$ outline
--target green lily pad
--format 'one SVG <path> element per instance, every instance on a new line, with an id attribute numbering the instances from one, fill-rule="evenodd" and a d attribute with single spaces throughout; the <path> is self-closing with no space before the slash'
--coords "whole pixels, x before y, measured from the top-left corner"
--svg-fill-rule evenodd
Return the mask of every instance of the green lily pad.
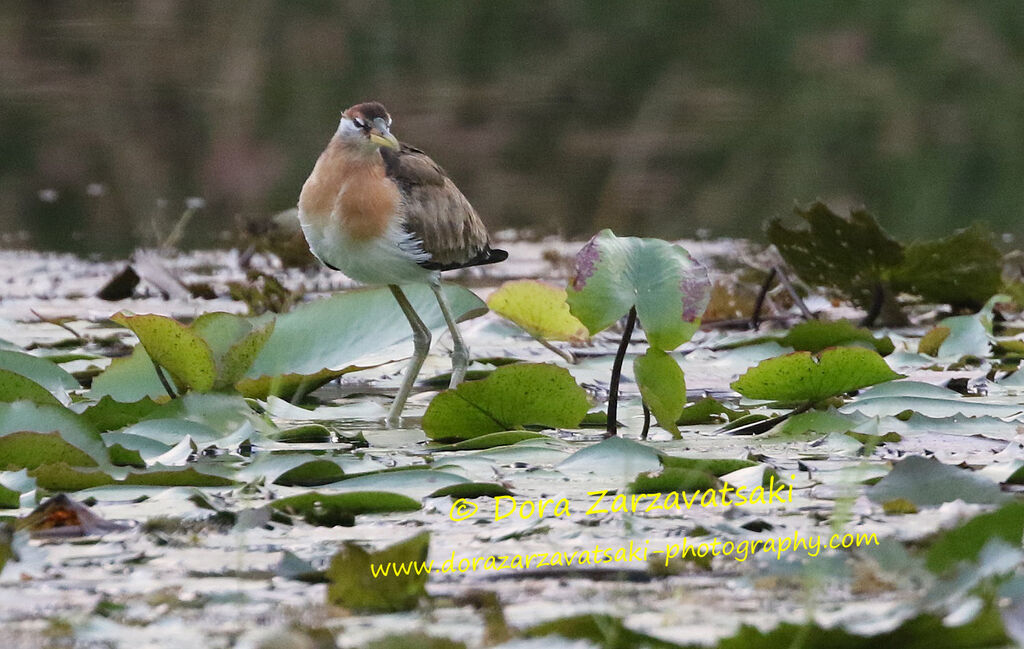
<path id="1" fill-rule="evenodd" d="M 660 349 L 650 347 L 645 354 L 636 358 L 634 362 L 634 375 L 643 400 L 661 427 L 672 433 L 675 438 L 681 437 L 675 421 L 681 416 L 686 400 L 686 389 L 684 373 L 674 358 Z"/>
<path id="2" fill-rule="evenodd" d="M 540 433 L 522 430 L 513 430 L 487 434 L 461 441 L 454 444 L 441 446 L 430 449 L 436 451 L 479 450 L 511 445 L 527 439 L 547 437 Z"/>
<path id="3" fill-rule="evenodd" d="M 715 476 L 709 472 L 696 469 L 684 468 L 665 468 L 661 471 L 656 473 L 646 473 L 638 475 L 628 486 L 628 492 L 636 494 L 669 493 L 674 491 L 681 492 L 691 492 L 701 490 L 713 490 L 719 485 Z"/>
<path id="4" fill-rule="evenodd" d="M 907 500 L 920 507 L 936 506 L 959 499 L 967 503 L 998 504 L 1012 498 L 1001 491 L 999 485 L 970 471 L 944 464 L 935 459 L 918 456 L 909 456 L 894 465 L 891 472 L 867 491 L 867 496 L 875 502 L 882 503 L 897 499 Z"/>
<path id="5" fill-rule="evenodd" d="M 72 467 L 64 463 L 42 465 L 29 471 L 29 476 L 36 480 L 39 487 L 54 491 L 77 491 L 95 487 L 117 485 L 170 487 L 177 486 L 216 487 L 232 486 L 236 481 L 229 478 L 198 470 L 195 466 L 165 468 L 157 465 L 138 472 L 126 473 L 123 478 L 118 478 L 101 469 Z"/>
<path id="6" fill-rule="evenodd" d="M 495 432 L 522 428 L 527 425 L 555 427 L 572 427 L 578 425 L 589 407 L 585 391 L 578 385 L 566 369 L 546 364 L 518 364 L 499 367 L 486 379 L 461 384 L 457 389 L 444 391 L 435 397 L 424 414 L 422 425 L 427 436 L 434 439 L 467 439 Z"/>
<path id="7" fill-rule="evenodd" d="M 328 603 L 359 612 L 386 612 L 410 610 L 426 595 L 425 585 L 428 577 L 426 570 L 416 570 L 412 563 L 427 561 L 430 535 L 425 532 L 375 552 L 367 551 L 355 543 L 347 542 L 339 552 L 335 554 L 326 573 L 329 582 L 327 594 Z M 408 568 L 403 574 L 394 574 L 396 566 Z M 381 572 L 385 567 L 390 573 L 384 576 Z"/>
<path id="8" fill-rule="evenodd" d="M 411 339 L 412 331 L 388 288 L 349 291 L 298 306 L 287 314 L 278 316 L 273 332 L 238 387 L 246 396 L 264 399 L 271 394 L 287 399 L 309 392 L 344 373 L 376 366 L 395 359 L 393 355 L 382 357 L 379 353 L 396 344 Z M 430 288 L 425 283 L 402 287 L 405 294 L 425 324 L 433 331 L 447 326 Z M 444 291 L 456 319 L 461 321 L 482 315 L 487 309 L 483 302 L 467 289 L 446 283 Z"/>
<path id="9" fill-rule="evenodd" d="M 346 476 L 339 465 L 328 460 L 313 460 L 295 467 L 283 473 L 275 479 L 273 483 L 288 486 L 318 486 L 340 481 Z"/>
<path id="10" fill-rule="evenodd" d="M 321 526 L 350 525 L 355 516 L 359 515 L 413 511 L 419 510 L 422 506 L 419 502 L 401 494 L 379 491 L 358 491 L 338 494 L 322 494 L 315 491 L 272 501 L 271 506 L 283 512 L 300 516 L 308 523 Z"/>
<path id="11" fill-rule="evenodd" d="M 61 403 L 66 404 L 70 402 L 68 392 L 82 387 L 73 376 L 51 361 L 18 351 L 8 350 L 0 350 L 0 369 L 23 377 L 38 385 L 55 397 Z M 3 386 L 0 382 L 0 400 L 11 401 L 15 399 L 3 399 Z M 31 389 L 26 387 L 22 383 L 22 389 Z"/>
<path id="12" fill-rule="evenodd" d="M 159 379 L 151 360 L 142 345 L 137 345 L 129 356 L 113 359 L 110 365 L 101 373 L 94 378 L 87 396 L 101 401 L 105 396 L 119 403 L 130 403 L 148 399 L 169 397 Z"/>
<path id="13" fill-rule="evenodd" d="M 853 347 L 841 347 L 826 350 L 817 358 L 809 352 L 798 352 L 762 361 L 731 384 L 732 388 L 747 398 L 764 399 L 788 402 L 815 402 L 861 388 L 892 380 L 902 376 L 891 369 L 876 351 Z"/>
<path id="14" fill-rule="evenodd" d="M 331 430 L 320 424 L 306 424 L 284 430 L 269 436 L 272 440 L 284 443 L 326 443 L 332 441 L 333 437 Z"/>
<path id="15" fill-rule="evenodd" d="M 711 284 L 705 269 L 693 259 L 683 247 L 660 240 L 618 236 L 606 229 L 594 236 L 577 254 L 576 263 L 567 298 L 571 313 L 585 325 L 593 335 L 609 327 L 634 307 L 651 346 L 666 351 L 671 351 L 691 338 L 696 331 L 710 298 Z"/>
<path id="16" fill-rule="evenodd" d="M 847 320 L 830 321 L 808 320 L 792 327 L 788 333 L 779 340 L 782 345 L 790 347 L 797 351 L 806 351 L 818 353 L 829 347 L 842 346 L 860 346 L 873 349 L 883 356 L 890 354 L 896 349 L 890 337 L 876 337 L 869 329 L 857 326 Z"/>
<path id="17" fill-rule="evenodd" d="M 958 231 L 942 239 L 912 243 L 906 247 L 903 262 L 893 274 L 892 283 L 896 290 L 919 295 L 927 301 L 962 306 L 979 307 L 1002 287 L 1002 255 L 993 243 L 991 233 L 981 226 L 973 226 Z"/>
<path id="18" fill-rule="evenodd" d="M 148 397 L 144 397 L 136 401 L 125 403 L 117 401 L 108 395 L 102 397 L 98 402 L 85 409 L 81 414 L 82 418 L 101 431 L 113 431 L 136 423 L 154 411 L 160 404 Z"/>
<path id="19" fill-rule="evenodd" d="M 26 401 L 10 403 L 0 403 L 0 444 L 4 444 L 0 456 L 0 468 L 17 468 L 34 467 L 51 462 L 67 461 L 82 466 L 105 466 L 108 461 L 108 452 L 99 433 L 79 416 L 62 406 L 42 405 Z"/>
<path id="20" fill-rule="evenodd" d="M 512 494 L 507 488 L 499 484 L 489 483 L 467 482 L 443 487 L 430 494 L 429 497 L 450 497 L 454 499 L 464 498 L 469 499 L 484 497 L 495 498 L 499 496 L 511 496 Z"/>
<path id="21" fill-rule="evenodd" d="M 576 317 L 571 314 L 566 300 L 567 294 L 565 290 L 540 281 L 527 279 L 504 282 L 488 299 L 487 303 L 491 310 L 513 322 L 535 338 L 561 341 L 584 342 L 590 338 L 587 329 Z"/>
<path id="22" fill-rule="evenodd" d="M 809 229 L 788 229 L 777 219 L 770 221 L 767 230 L 768 240 L 776 247 L 789 266 L 806 282 L 815 286 L 835 288 L 847 295 L 860 306 L 866 307 L 872 303 L 876 286 L 887 278 L 889 271 L 904 260 L 902 246 L 883 231 L 874 218 L 864 210 L 852 210 L 848 219 L 839 216 L 821 202 L 815 202 L 806 209 L 794 208 L 795 214 L 807 223 Z"/>
<path id="23" fill-rule="evenodd" d="M 612 437 L 577 451 L 557 465 L 558 470 L 568 472 L 579 472 L 600 474 L 604 476 L 619 476 L 632 477 L 644 472 L 656 471 L 662 468 L 661 456 L 655 449 L 644 444 L 618 437 Z"/>
<path id="24" fill-rule="evenodd" d="M 1014 502 L 1003 506 L 995 511 L 978 515 L 961 525 L 938 536 L 931 544 L 927 555 L 926 564 L 932 572 L 941 573 L 947 571 L 960 562 L 976 560 L 983 547 L 993 538 L 1001 539 L 1014 547 L 1019 547 L 1024 533 L 1024 503 Z"/>
<path id="25" fill-rule="evenodd" d="M 28 471 L 23 469 L 19 471 L 0 471 L 0 508 L 16 509 L 25 506 L 32 505 L 35 496 L 36 486 L 35 480 L 28 476 Z"/>
<path id="26" fill-rule="evenodd" d="M 716 399 L 710 397 L 706 397 L 685 407 L 676 422 L 680 426 L 721 423 L 734 420 L 746 413 L 728 408 Z"/>
<path id="27" fill-rule="evenodd" d="M 758 466 L 758 464 L 749 460 L 726 458 L 707 459 L 701 458 L 691 458 L 666 455 L 661 455 L 662 465 L 666 468 L 691 470 L 707 472 L 716 477 L 746 468 Z"/>
<path id="28" fill-rule="evenodd" d="M 21 400 L 27 400 L 40 404 L 60 406 L 60 401 L 45 388 L 28 378 L 9 370 L 0 368 L 0 402 L 9 402 Z"/>

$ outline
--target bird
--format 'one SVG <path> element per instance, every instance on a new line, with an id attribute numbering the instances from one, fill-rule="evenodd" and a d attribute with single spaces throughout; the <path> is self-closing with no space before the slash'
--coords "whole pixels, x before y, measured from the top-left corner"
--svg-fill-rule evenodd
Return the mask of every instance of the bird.
<path id="1" fill-rule="evenodd" d="M 311 251 L 324 265 L 366 285 L 387 285 L 413 331 L 414 352 L 385 422 L 397 427 L 406 402 L 431 346 L 431 333 L 402 291 L 402 285 L 426 283 L 432 289 L 453 341 L 450 389 L 457 387 L 464 379 L 470 354 L 442 289 L 441 272 L 507 260 L 508 252 L 491 247 L 488 232 L 474 208 L 443 169 L 419 149 L 400 142 L 391 132 L 392 118 L 381 102 L 373 101 L 355 104 L 342 112 L 338 127 L 302 187 L 298 204 L 298 220 Z"/>

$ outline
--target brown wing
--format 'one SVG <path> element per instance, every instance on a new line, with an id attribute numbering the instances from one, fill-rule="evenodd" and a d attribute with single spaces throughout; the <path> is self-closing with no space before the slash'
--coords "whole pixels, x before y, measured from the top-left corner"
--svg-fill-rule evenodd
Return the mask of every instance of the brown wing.
<path id="1" fill-rule="evenodd" d="M 444 270 L 498 262 L 508 257 L 505 251 L 491 249 L 486 229 L 473 207 L 440 166 L 418 149 L 402 144 L 399 150 L 382 148 L 381 153 L 386 165 L 388 176 L 397 183 L 403 199 L 404 228 L 419 241 L 429 258 L 419 264 L 427 268 Z"/>

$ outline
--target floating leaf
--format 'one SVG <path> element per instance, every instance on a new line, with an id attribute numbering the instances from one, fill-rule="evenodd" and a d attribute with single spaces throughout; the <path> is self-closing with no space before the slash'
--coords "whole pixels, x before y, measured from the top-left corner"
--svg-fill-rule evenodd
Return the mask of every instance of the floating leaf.
<path id="1" fill-rule="evenodd" d="M 96 400 L 106 397 L 121 403 L 131 403 L 150 398 L 166 398 L 168 394 L 159 380 L 151 360 L 142 345 L 137 345 L 129 356 L 114 359 L 106 369 L 94 378 L 88 396 Z"/>
<path id="2" fill-rule="evenodd" d="M 809 352 L 798 352 L 765 360 L 749 370 L 730 386 L 747 398 L 794 402 L 810 401 L 815 402 L 853 390 L 900 378 L 900 374 L 893 371 L 876 351 L 855 347 L 843 347 L 825 350 L 818 359 Z"/>
<path id="3" fill-rule="evenodd" d="M 367 551 L 355 543 L 347 542 L 339 552 L 335 554 L 326 573 L 329 582 L 327 596 L 330 604 L 362 612 L 386 612 L 410 610 L 426 595 L 425 586 L 428 576 L 428 572 L 412 569 L 401 575 L 394 574 L 394 566 L 427 561 L 430 535 L 425 532 L 376 552 Z M 375 577 L 372 568 L 380 569 L 389 565 L 391 574 Z"/>
<path id="4" fill-rule="evenodd" d="M 745 413 L 727 408 L 714 398 L 707 397 L 685 407 L 677 421 L 677 425 L 692 425 L 721 423 L 725 421 L 733 421 Z"/>
<path id="5" fill-rule="evenodd" d="M 401 494 L 378 491 L 358 491 L 338 494 L 322 494 L 315 491 L 272 501 L 271 506 L 286 513 L 302 516 L 305 521 L 313 525 L 326 526 L 343 525 L 350 526 L 357 515 L 411 511 L 419 510 L 421 506 L 419 502 Z"/>
<path id="6" fill-rule="evenodd" d="M 287 471 L 277 477 L 274 483 L 286 486 L 318 486 L 340 481 L 346 476 L 339 465 L 328 460 L 314 460 L 302 464 Z"/>
<path id="7" fill-rule="evenodd" d="M 21 376 L 39 385 L 51 394 L 56 396 L 58 401 L 65 404 L 70 402 L 67 392 L 81 387 L 76 379 L 60 367 L 51 361 L 18 351 L 6 350 L 0 350 L 0 370 L 5 370 Z"/>
<path id="8" fill-rule="evenodd" d="M 743 469 L 758 466 L 756 462 L 748 460 L 725 458 L 712 459 L 696 458 L 662 455 L 661 459 L 663 466 L 667 468 L 693 470 L 705 472 L 717 477 Z"/>
<path id="9" fill-rule="evenodd" d="M 657 473 L 647 473 L 638 475 L 628 487 L 628 491 L 635 494 L 667 493 L 675 491 L 680 492 L 691 492 L 701 490 L 713 490 L 719 485 L 715 476 L 709 472 L 696 469 L 682 468 L 665 468 Z"/>
<path id="10" fill-rule="evenodd" d="M 632 477 L 644 472 L 649 472 L 661 469 L 662 465 L 659 453 L 647 445 L 618 437 L 612 437 L 577 451 L 557 465 L 558 470 L 562 471 L 600 474 L 604 476 L 619 476 Z"/>
<path id="11" fill-rule="evenodd" d="M 229 478 L 198 470 L 195 466 L 162 468 L 159 464 L 139 472 L 129 472 L 124 477 L 119 479 L 100 469 L 70 467 L 63 463 L 43 465 L 29 471 L 29 476 L 36 479 L 38 486 L 53 491 L 77 491 L 94 487 L 116 485 L 147 486 L 168 486 L 222 487 L 234 485 L 235 481 Z"/>
<path id="12" fill-rule="evenodd" d="M 128 403 L 119 402 L 108 395 L 102 397 L 98 402 L 85 409 L 81 414 L 82 418 L 101 431 L 110 431 L 122 428 L 136 423 L 154 411 L 160 404 L 147 397 Z"/>
<path id="13" fill-rule="evenodd" d="M 970 471 L 944 464 L 935 459 L 918 456 L 909 456 L 894 465 L 891 472 L 867 491 L 868 498 L 876 502 L 883 503 L 897 499 L 907 500 L 920 507 L 936 506 L 956 500 L 961 500 L 967 503 L 994 504 L 1005 502 L 1010 496 L 1001 492 L 999 485 Z"/>
<path id="14" fill-rule="evenodd" d="M 652 346 L 645 354 L 636 358 L 634 362 L 634 375 L 643 400 L 661 427 L 672 433 L 675 438 L 681 437 L 675 421 L 681 416 L 686 400 L 686 390 L 684 373 L 672 356 Z"/>
<path id="15" fill-rule="evenodd" d="M 1024 503 L 1014 502 L 1003 506 L 995 511 L 978 515 L 961 525 L 940 535 L 930 546 L 927 556 L 927 565 L 930 570 L 939 573 L 945 572 L 960 562 L 976 560 L 983 547 L 992 539 L 1000 539 L 1014 547 L 1019 547 L 1024 536 Z"/>
<path id="16" fill-rule="evenodd" d="M 412 331 L 388 288 L 350 291 L 298 306 L 287 314 L 278 316 L 273 333 L 238 387 L 246 396 L 264 398 L 270 393 L 288 399 L 313 390 L 342 373 L 375 366 L 394 359 L 394 356 L 369 358 L 391 346 L 411 339 Z M 423 283 L 403 287 L 406 296 L 428 328 L 438 330 L 446 326 L 432 291 Z M 457 285 L 445 284 L 444 291 L 456 319 L 463 320 L 479 316 L 486 312 L 485 304 L 471 292 Z M 277 384 L 273 377 L 288 377 Z"/>
<path id="17" fill-rule="evenodd" d="M 495 498 L 499 496 L 512 496 L 511 492 L 503 485 L 492 483 L 467 482 L 448 486 L 437 490 L 429 495 L 429 497 L 450 497 L 454 499 L 466 498 L 470 499 L 482 497 L 486 497 Z"/>
<path id="18" fill-rule="evenodd" d="M 0 509 L 5 508 L 15 509 L 29 505 L 35 500 L 36 486 L 35 480 L 28 476 L 27 469 L 18 471 L 0 471 Z"/>
<path id="19" fill-rule="evenodd" d="M 540 433 L 522 430 L 514 430 L 492 433 L 471 438 L 454 444 L 431 448 L 436 451 L 479 450 L 511 445 L 527 439 L 547 437 Z"/>
<path id="20" fill-rule="evenodd" d="M 577 254 L 576 263 L 567 298 L 571 312 L 594 334 L 612 325 L 634 306 L 651 346 L 669 352 L 691 338 L 698 328 L 700 320 L 710 298 L 711 285 L 706 270 L 692 258 L 684 248 L 661 240 L 630 237 L 618 237 L 610 230 L 603 230 L 592 238 Z"/>
<path id="21" fill-rule="evenodd" d="M 108 461 L 108 453 L 99 433 L 80 417 L 62 406 L 41 405 L 26 401 L 12 403 L 0 403 L 0 469 L 34 467 L 51 462 L 67 461 L 82 466 L 105 466 Z"/>
<path id="22" fill-rule="evenodd" d="M 583 342 L 590 338 L 586 328 L 576 317 L 571 314 L 566 300 L 567 294 L 565 290 L 540 281 L 526 279 L 505 282 L 487 299 L 487 304 L 493 311 L 510 320 L 534 337 L 540 339 L 579 342 Z"/>
<path id="23" fill-rule="evenodd" d="M 1002 283 L 1001 254 L 992 241 L 992 234 L 980 225 L 956 231 L 948 237 L 932 241 L 916 242 L 906 246 L 903 262 L 893 274 L 892 283 L 896 290 L 919 295 L 927 301 L 962 306 L 978 307 L 1000 290 Z"/>
<path id="24" fill-rule="evenodd" d="M 575 381 L 566 369 L 546 364 L 517 364 L 499 367 L 486 379 L 461 384 L 457 389 L 442 392 L 433 399 L 424 415 L 422 425 L 427 436 L 436 439 L 467 439 L 495 432 L 520 428 L 526 425 L 557 427 L 577 426 L 589 407 L 585 392 Z"/>
<path id="25" fill-rule="evenodd" d="M 935 357 L 939 356 L 941 346 L 951 334 L 951 328 L 939 325 L 933 328 L 918 340 L 918 353 Z"/>
<path id="26" fill-rule="evenodd" d="M 778 340 L 782 345 L 791 347 L 795 350 L 818 353 L 829 347 L 854 345 L 871 348 L 884 356 L 893 352 L 895 347 L 890 337 L 875 337 L 869 329 L 856 326 L 848 320 L 829 321 L 809 320 L 794 326 L 785 336 Z"/>
<path id="27" fill-rule="evenodd" d="M 0 402 L 9 402 L 21 400 L 27 400 L 40 404 L 60 406 L 61 402 L 45 388 L 28 378 L 9 370 L 0 368 Z"/>

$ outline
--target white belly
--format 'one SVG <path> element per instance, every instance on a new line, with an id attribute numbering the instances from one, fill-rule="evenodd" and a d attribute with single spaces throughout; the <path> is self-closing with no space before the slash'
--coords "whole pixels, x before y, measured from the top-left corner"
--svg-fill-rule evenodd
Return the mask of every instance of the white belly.
<path id="1" fill-rule="evenodd" d="M 423 268 L 416 262 L 427 260 L 427 255 L 421 251 L 409 235 L 396 225 L 392 225 L 383 237 L 366 240 L 356 240 L 349 237 L 334 219 L 307 219 L 300 208 L 298 216 L 306 239 L 314 255 L 324 263 L 337 269 L 353 280 L 368 284 L 395 284 L 428 282 L 436 278 L 438 272 Z"/>

